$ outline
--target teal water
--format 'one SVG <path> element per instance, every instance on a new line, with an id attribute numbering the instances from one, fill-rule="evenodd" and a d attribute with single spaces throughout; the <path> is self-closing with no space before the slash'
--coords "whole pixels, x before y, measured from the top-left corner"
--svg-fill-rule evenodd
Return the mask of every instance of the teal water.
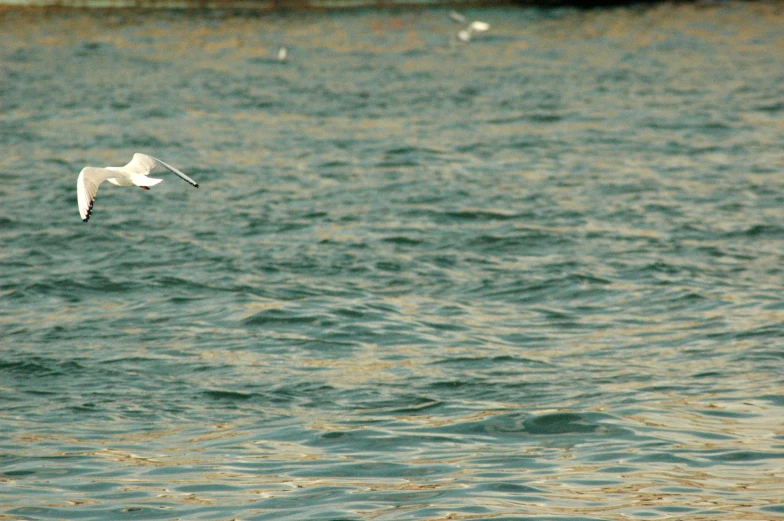
<path id="1" fill-rule="evenodd" d="M 784 374 L 782 370 L 784 263 L 784 10 L 779 3 L 725 3 L 590 11 L 515 9 L 475 10 L 466 14 L 492 24 L 490 33 L 459 45 L 447 10 L 321 13 L 253 16 L 228 13 L 4 11 L 0 15 L 0 333 L 0 520 L 294 520 L 627 519 L 768 520 L 784 516 Z M 162 158 L 200 182 L 198 191 L 169 174 L 151 191 L 102 185 L 89 224 L 79 221 L 74 183 L 82 166 L 124 165 L 137 150 Z M 278 44 L 289 47 L 289 63 L 274 62 Z"/>

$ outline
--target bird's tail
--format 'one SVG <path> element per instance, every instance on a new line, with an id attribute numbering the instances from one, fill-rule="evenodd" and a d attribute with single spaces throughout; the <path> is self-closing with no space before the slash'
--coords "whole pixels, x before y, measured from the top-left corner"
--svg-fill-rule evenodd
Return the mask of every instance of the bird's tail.
<path id="1" fill-rule="evenodd" d="M 147 176 L 138 174 L 131 174 L 131 180 L 134 185 L 142 187 L 148 187 L 153 186 L 163 181 L 162 179 L 155 178 L 151 178 Z"/>

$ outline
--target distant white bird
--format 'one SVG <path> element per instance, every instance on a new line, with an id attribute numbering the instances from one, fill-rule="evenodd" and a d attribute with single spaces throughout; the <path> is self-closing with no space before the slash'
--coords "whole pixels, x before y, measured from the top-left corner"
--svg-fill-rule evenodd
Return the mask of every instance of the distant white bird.
<path id="1" fill-rule="evenodd" d="M 484 32 L 490 30 L 490 25 L 485 22 L 479 21 L 473 21 L 465 28 L 458 32 L 458 38 L 464 42 L 469 42 L 473 34 L 479 32 Z M 449 15 L 456 22 L 463 24 L 467 24 L 467 18 L 463 15 L 453 10 Z"/>
<path id="2" fill-rule="evenodd" d="M 104 168 L 94 167 L 84 167 L 77 178 L 77 192 L 79 212 L 84 223 L 89 220 L 98 188 L 103 181 L 107 181 L 118 186 L 137 186 L 146 190 L 162 181 L 162 179 L 146 177 L 154 168 L 159 165 L 164 167 L 195 187 L 200 186 L 196 182 L 179 170 L 156 158 L 140 153 L 135 153 L 132 159 L 127 165 L 120 167 L 108 166 Z"/>
<path id="3" fill-rule="evenodd" d="M 278 61 L 280 62 L 284 62 L 287 60 L 288 52 L 286 47 L 281 46 L 278 50 L 277 57 Z"/>

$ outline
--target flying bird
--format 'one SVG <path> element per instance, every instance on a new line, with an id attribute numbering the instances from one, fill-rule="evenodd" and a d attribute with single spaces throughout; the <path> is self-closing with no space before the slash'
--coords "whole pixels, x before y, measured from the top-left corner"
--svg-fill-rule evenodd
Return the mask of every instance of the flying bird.
<path id="1" fill-rule="evenodd" d="M 488 23 L 480 21 L 473 21 L 466 27 L 458 32 L 458 38 L 465 43 L 470 41 L 474 33 L 484 32 L 489 30 L 490 26 Z M 449 15 L 454 21 L 464 25 L 468 22 L 468 19 L 463 15 L 453 10 Z"/>
<path id="2" fill-rule="evenodd" d="M 82 169 L 77 180 L 77 191 L 79 212 L 83 221 L 87 222 L 91 214 L 98 189 L 101 183 L 108 180 L 112 184 L 119 186 L 137 186 L 148 191 L 153 186 L 164 180 L 147 176 L 156 166 L 162 166 L 175 174 L 193 186 L 198 188 L 199 184 L 179 170 L 168 164 L 151 156 L 140 153 L 135 153 L 132 159 L 127 165 L 120 167 L 109 166 L 102 168 L 89 166 Z"/>

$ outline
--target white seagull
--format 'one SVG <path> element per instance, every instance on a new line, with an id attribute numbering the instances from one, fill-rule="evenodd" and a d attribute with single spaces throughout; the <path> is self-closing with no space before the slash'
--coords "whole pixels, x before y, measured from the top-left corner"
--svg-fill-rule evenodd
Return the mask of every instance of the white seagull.
<path id="1" fill-rule="evenodd" d="M 142 153 L 135 153 L 132 159 L 127 165 L 120 167 L 109 166 L 102 168 L 89 166 L 82 169 L 78 177 L 77 186 L 78 205 L 81 218 L 86 223 L 89 219 L 100 183 L 107 180 L 111 183 L 118 186 L 131 186 L 135 185 L 146 190 L 164 180 L 147 176 L 155 167 L 159 165 L 164 167 L 195 187 L 200 186 L 196 182 L 179 170 L 158 159 Z"/>
<path id="2" fill-rule="evenodd" d="M 474 33 L 489 31 L 490 27 L 488 23 L 480 21 L 473 21 L 466 27 L 458 32 L 458 38 L 464 42 L 469 42 Z M 449 16 L 455 21 L 462 24 L 466 24 L 468 20 L 465 16 L 453 10 L 450 12 Z"/>

